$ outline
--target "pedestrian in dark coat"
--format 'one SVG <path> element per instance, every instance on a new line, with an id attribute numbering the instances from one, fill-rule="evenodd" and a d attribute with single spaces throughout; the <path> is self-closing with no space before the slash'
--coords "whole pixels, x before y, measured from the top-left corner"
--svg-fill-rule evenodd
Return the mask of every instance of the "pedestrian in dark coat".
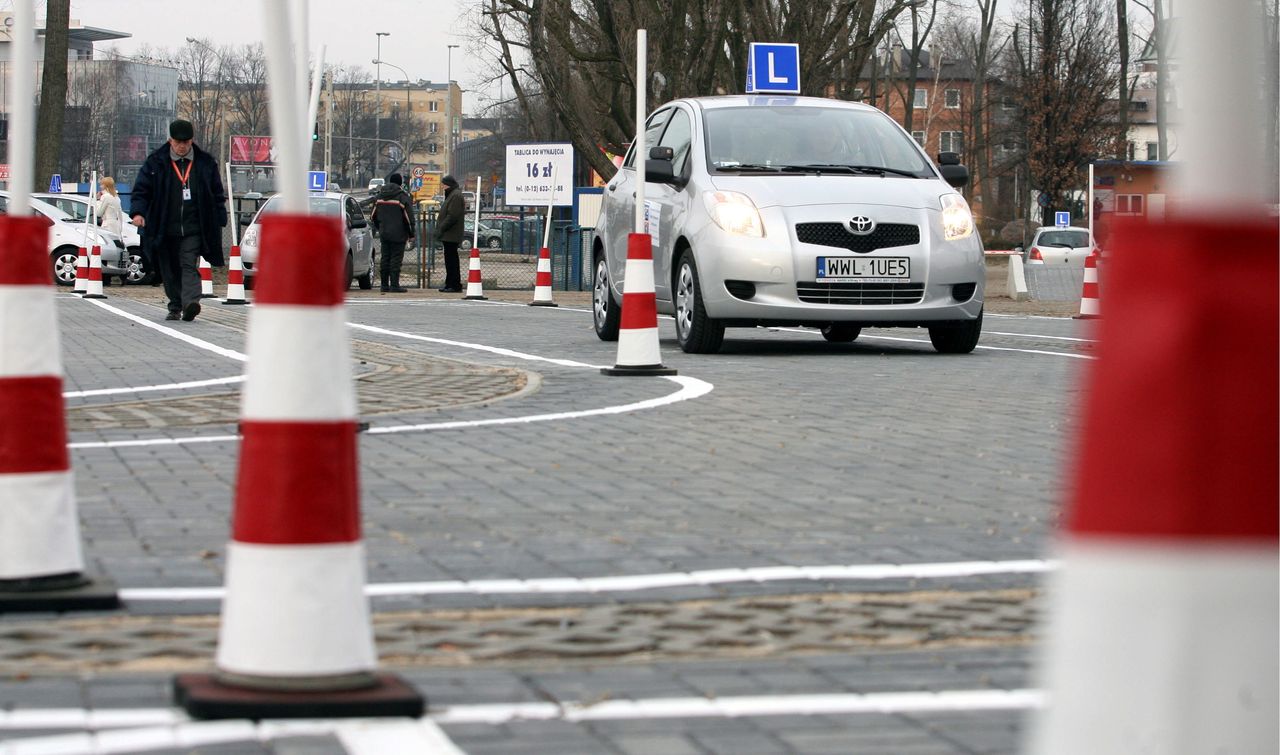
<path id="1" fill-rule="evenodd" d="M 381 255 L 381 292 L 404 293 L 408 290 L 400 286 L 399 278 L 406 247 L 412 245 L 414 239 L 415 215 L 412 197 L 403 189 L 403 176 L 394 172 L 380 189 L 375 201 L 372 223 L 379 235 Z"/>
<path id="2" fill-rule="evenodd" d="M 194 130 L 189 120 L 177 119 L 170 124 L 168 142 L 148 156 L 139 172 L 132 190 L 130 214 L 134 225 L 140 228 L 148 266 L 160 270 L 168 305 L 168 320 L 192 320 L 200 311 L 199 259 L 203 256 L 214 268 L 224 265 L 222 229 L 227 223 L 227 199 L 216 160 L 193 142 Z"/>
<path id="3" fill-rule="evenodd" d="M 446 272 L 445 285 L 438 291 L 448 293 L 462 293 L 458 253 L 458 246 L 462 242 L 465 231 L 465 205 L 457 180 L 451 175 L 446 175 L 440 180 L 445 189 L 445 199 L 440 211 L 440 217 L 437 227 L 437 232 L 444 248 L 444 257 Z"/>

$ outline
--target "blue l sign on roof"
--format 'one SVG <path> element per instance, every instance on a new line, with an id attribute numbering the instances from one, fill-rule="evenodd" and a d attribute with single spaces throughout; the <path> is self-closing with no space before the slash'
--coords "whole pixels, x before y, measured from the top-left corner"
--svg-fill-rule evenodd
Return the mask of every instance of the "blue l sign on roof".
<path id="1" fill-rule="evenodd" d="M 1070 224 L 1070 213 L 1066 211 L 1055 211 L 1055 227 L 1068 227 Z"/>
<path id="2" fill-rule="evenodd" d="M 326 190 L 327 176 L 326 171 L 308 171 L 308 190 L 315 192 L 322 192 Z"/>
<path id="3" fill-rule="evenodd" d="M 60 174 L 53 174 L 51 177 L 48 193 L 61 193 L 62 189 L 62 179 Z"/>
<path id="4" fill-rule="evenodd" d="M 791 43 L 750 43 L 746 88 L 746 93 L 777 93 L 800 94 L 800 78 L 798 45 Z"/>

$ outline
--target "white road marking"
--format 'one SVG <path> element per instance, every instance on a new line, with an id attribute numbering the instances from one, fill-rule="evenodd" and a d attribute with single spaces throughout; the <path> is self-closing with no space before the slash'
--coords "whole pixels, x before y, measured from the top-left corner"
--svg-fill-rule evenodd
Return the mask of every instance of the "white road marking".
<path id="1" fill-rule="evenodd" d="M 244 381 L 245 377 L 241 375 L 221 378 L 145 386 L 98 389 L 63 392 L 63 398 L 78 398 L 120 394 L 158 391 L 181 390 L 239 383 Z"/>
<path id="2" fill-rule="evenodd" d="M 979 344 L 975 349 L 1014 352 L 1090 360 L 1097 359 L 1093 356 L 1063 352 L 1057 352 L 1041 350 L 990 346 Z M 911 343 L 930 344 L 930 340 L 877 335 L 864 334 L 859 336 L 859 340 L 868 339 Z M 768 328 L 775 331 L 814 334 L 815 331 L 796 328 L 780 327 Z"/>
<path id="3" fill-rule="evenodd" d="M 498 347 L 494 347 L 473 343 L 419 335 L 410 333 L 354 323 L 347 323 L 351 328 L 395 337 L 463 348 L 486 352 L 501 356 L 530 361 L 539 361 L 566 367 L 600 369 L 605 365 L 593 365 L 571 360 L 549 358 Z"/>
<path id="4" fill-rule="evenodd" d="M 946 578 L 1004 574 L 1037 574 L 1058 569 L 1058 562 L 1053 560 L 1029 559 L 1025 560 L 930 563 L 751 567 L 663 573 L 577 578 L 492 579 L 366 584 L 364 593 L 370 597 L 449 594 L 555 594 L 629 592 L 669 587 L 702 586 L 747 582 L 762 583 L 781 581 L 831 581 Z M 149 601 L 220 600 L 225 596 L 225 587 L 189 587 L 185 588 L 122 588 L 117 593 L 122 600 Z"/>
<path id="5" fill-rule="evenodd" d="M 247 361 L 247 355 L 240 352 L 224 348 L 182 332 L 172 327 L 168 327 L 127 312 L 98 300 L 84 299 L 90 303 L 136 323 L 182 341 L 198 348 L 238 361 Z"/>
<path id="6" fill-rule="evenodd" d="M 1037 339 L 1061 340 L 1064 341 L 1088 343 L 1096 343 L 1098 339 L 1077 338 L 1034 334 L 992 331 L 984 331 L 982 332 L 998 335 Z"/>

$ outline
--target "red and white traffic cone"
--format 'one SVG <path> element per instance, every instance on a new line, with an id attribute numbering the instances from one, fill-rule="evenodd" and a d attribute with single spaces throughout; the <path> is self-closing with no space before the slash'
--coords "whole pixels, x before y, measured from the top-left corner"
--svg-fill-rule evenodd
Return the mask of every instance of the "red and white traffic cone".
<path id="1" fill-rule="evenodd" d="M 233 245 L 230 250 L 228 265 L 228 273 L 227 296 L 221 303 L 227 305 L 242 305 L 246 304 L 243 274 L 243 265 L 239 245 Z"/>
<path id="2" fill-rule="evenodd" d="M 60 343 L 48 256 L 48 231 L 41 217 L 0 216 L 0 248 L 6 260 L 0 267 L 0 359 L 0 612 L 111 609 L 118 606 L 118 597 L 110 583 L 94 582 L 83 574 L 84 565 L 68 449 L 62 389 Z"/>
<path id="3" fill-rule="evenodd" d="M 242 442 L 215 675 L 180 675 L 175 682 L 177 702 L 199 718 L 421 715 L 425 704 L 420 694 L 393 676 L 378 673 L 365 585 L 365 551 L 361 539 L 358 482 L 356 402 L 344 313 L 344 241 L 339 220 L 320 216 L 270 215 L 261 224 L 261 256 L 254 307 L 249 311 L 247 378 L 242 396 Z"/>
<path id="4" fill-rule="evenodd" d="M 483 293 L 483 285 L 482 281 L 479 248 L 473 243 L 470 253 L 468 280 L 466 291 L 463 299 L 470 300 L 486 300 L 487 298 Z"/>
<path id="5" fill-rule="evenodd" d="M 661 359 L 650 234 L 632 233 L 628 237 L 627 254 L 616 363 L 613 368 L 602 368 L 603 373 L 609 375 L 675 375 L 677 371 L 662 364 Z"/>
<path id="6" fill-rule="evenodd" d="M 198 267 L 199 276 L 201 281 L 201 291 L 200 298 L 216 298 L 213 287 L 212 274 L 212 267 L 210 263 L 202 257 L 200 257 Z"/>
<path id="7" fill-rule="evenodd" d="M 89 249 L 83 246 L 79 248 L 75 266 L 75 278 L 74 282 L 73 293 L 82 294 L 87 293 L 88 283 L 89 257 Z"/>
<path id="8" fill-rule="evenodd" d="M 1108 260 L 1108 316 L 1099 320 L 1097 358 L 1088 369 L 1085 413 L 1061 549 L 1064 564 L 1051 592 L 1051 622 L 1043 674 L 1051 703 L 1034 728 L 1031 751 L 1040 755 L 1158 753 L 1274 753 L 1280 751 L 1277 637 L 1280 633 L 1277 485 L 1280 312 L 1275 294 L 1280 236 L 1274 221 L 1173 221 L 1115 229 L 1116 254 Z"/>
<path id="9" fill-rule="evenodd" d="M 103 299 L 108 298 L 104 293 L 102 275 L 101 248 L 97 245 L 93 245 L 89 259 L 88 278 L 87 287 L 83 297 L 89 299 Z"/>
<path id="10" fill-rule="evenodd" d="M 1081 300 L 1079 307 L 1079 313 L 1074 317 L 1078 319 L 1096 319 L 1100 317 L 1100 302 L 1098 276 L 1098 263 L 1100 255 L 1095 251 L 1086 258 Z"/>
<path id="11" fill-rule="evenodd" d="M 552 274 L 550 252 L 545 246 L 539 249 L 539 256 L 536 271 L 534 297 L 531 306 L 558 306 L 553 300 L 553 278 Z"/>

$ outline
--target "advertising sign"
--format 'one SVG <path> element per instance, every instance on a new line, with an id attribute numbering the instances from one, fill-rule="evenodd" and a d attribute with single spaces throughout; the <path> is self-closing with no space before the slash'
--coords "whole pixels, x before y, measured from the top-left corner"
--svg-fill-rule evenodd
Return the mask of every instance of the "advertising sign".
<path id="1" fill-rule="evenodd" d="M 573 206 L 573 176 L 574 154 L 572 145 L 567 143 L 509 144 L 506 149 L 505 202 L 508 206 L 530 205 L 546 207 L 554 199 L 554 206 Z"/>
<path id="2" fill-rule="evenodd" d="M 231 144 L 230 163 L 251 163 L 274 164 L 276 156 L 276 149 L 271 136 L 238 136 L 232 135 Z"/>

